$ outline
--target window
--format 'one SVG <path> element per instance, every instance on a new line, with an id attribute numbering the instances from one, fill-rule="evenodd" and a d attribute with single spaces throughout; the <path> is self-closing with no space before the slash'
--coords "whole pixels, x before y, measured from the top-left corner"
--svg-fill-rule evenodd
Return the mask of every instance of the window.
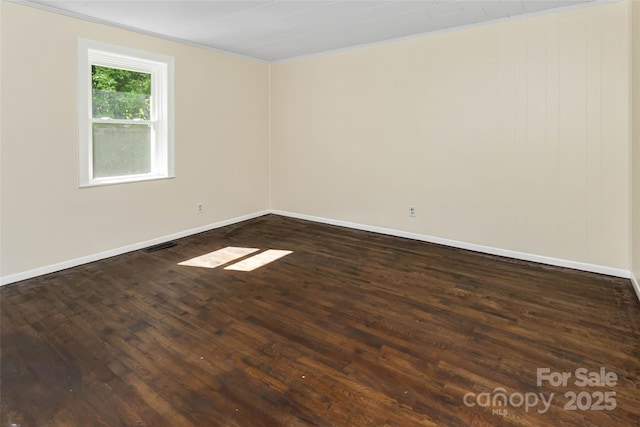
<path id="1" fill-rule="evenodd" d="M 173 118 L 173 58 L 82 39 L 79 42 L 78 62 L 79 100 L 79 185 L 83 187 L 174 177 Z"/>

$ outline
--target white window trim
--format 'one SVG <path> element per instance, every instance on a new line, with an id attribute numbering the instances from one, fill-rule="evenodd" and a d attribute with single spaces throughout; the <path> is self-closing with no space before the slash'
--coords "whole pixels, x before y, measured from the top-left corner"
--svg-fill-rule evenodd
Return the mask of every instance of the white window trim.
<path id="1" fill-rule="evenodd" d="M 174 59 L 171 57 L 85 39 L 78 39 L 78 111 L 79 133 L 79 188 L 131 182 L 171 178 L 175 177 L 174 114 Z M 93 178 L 93 156 L 92 123 L 102 121 L 92 117 L 91 65 L 95 65 L 139 71 L 152 74 L 152 82 L 151 97 L 153 117 L 148 121 L 140 121 L 140 123 L 156 123 L 152 131 L 155 135 L 155 143 L 152 147 L 151 172 L 146 174 Z M 119 120 L 108 120 L 109 123 L 117 123 Z"/>

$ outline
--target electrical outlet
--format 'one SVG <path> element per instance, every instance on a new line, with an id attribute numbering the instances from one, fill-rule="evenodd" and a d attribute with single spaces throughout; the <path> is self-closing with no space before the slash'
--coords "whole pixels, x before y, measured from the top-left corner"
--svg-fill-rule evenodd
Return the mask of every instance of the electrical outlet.
<path id="1" fill-rule="evenodd" d="M 198 203 L 197 206 L 197 213 L 200 214 L 204 212 L 204 204 L 200 203 Z"/>
<path id="2" fill-rule="evenodd" d="M 417 213 L 416 207 L 414 206 L 410 206 L 409 209 L 409 217 L 416 217 Z"/>

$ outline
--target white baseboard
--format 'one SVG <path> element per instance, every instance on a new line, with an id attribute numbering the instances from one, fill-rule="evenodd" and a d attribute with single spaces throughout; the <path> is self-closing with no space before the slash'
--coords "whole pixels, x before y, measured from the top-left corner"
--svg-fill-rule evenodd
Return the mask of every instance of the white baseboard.
<path id="1" fill-rule="evenodd" d="M 122 254 L 158 244 L 241 222 L 268 214 L 273 214 L 316 222 L 411 239 L 501 256 L 591 272 L 631 279 L 635 291 L 640 300 L 640 286 L 637 280 L 630 271 L 604 266 L 579 262 L 514 251 L 447 239 L 421 234 L 386 228 L 314 216 L 278 210 L 269 209 L 210 224 L 149 240 L 54 264 L 6 276 L 0 277 L 0 286 L 24 280 Z"/>
<path id="2" fill-rule="evenodd" d="M 308 215 L 273 209 L 269 211 L 274 214 L 322 223 L 378 233 L 433 243 L 490 254 L 556 266 L 597 273 L 624 278 L 631 278 L 631 273 L 627 270 L 593 264 L 561 259 L 480 245 L 421 234 L 374 226 Z"/>
<path id="3" fill-rule="evenodd" d="M 634 290 L 639 301 L 640 301 L 640 284 L 638 280 L 632 272 L 630 275 L 630 279 Z"/>
<path id="4" fill-rule="evenodd" d="M 58 263 L 6 276 L 0 277 L 0 286 L 24 280 L 88 263 L 115 256 L 184 237 L 222 227 L 251 219 L 268 214 L 270 210 L 265 210 L 195 228 L 179 232 L 153 239 L 89 255 Z"/>

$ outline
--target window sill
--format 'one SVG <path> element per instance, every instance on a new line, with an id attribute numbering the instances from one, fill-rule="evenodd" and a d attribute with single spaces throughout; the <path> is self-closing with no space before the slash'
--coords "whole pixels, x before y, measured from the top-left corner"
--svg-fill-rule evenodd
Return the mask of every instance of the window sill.
<path id="1" fill-rule="evenodd" d="M 174 179 L 176 177 L 173 175 L 169 176 L 163 175 L 136 175 L 134 176 L 107 178 L 92 181 L 88 183 L 83 183 L 79 185 L 79 188 L 88 188 L 105 186 L 121 184 L 126 184 L 140 182 Z"/>

